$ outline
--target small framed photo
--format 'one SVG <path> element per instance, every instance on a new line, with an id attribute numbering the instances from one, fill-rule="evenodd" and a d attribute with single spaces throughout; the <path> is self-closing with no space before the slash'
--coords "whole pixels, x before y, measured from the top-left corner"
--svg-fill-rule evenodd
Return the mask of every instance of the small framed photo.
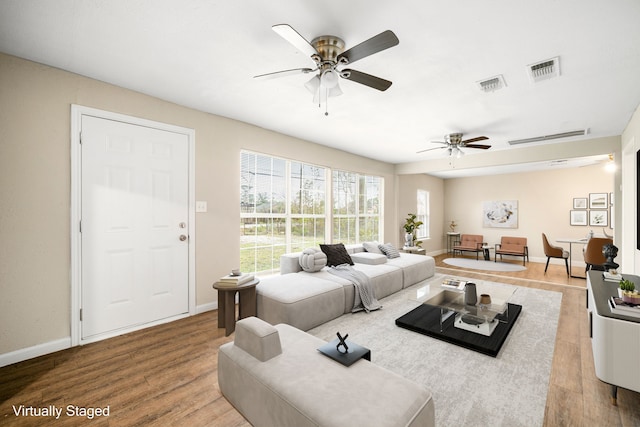
<path id="1" fill-rule="evenodd" d="M 589 209 L 606 209 L 608 206 L 608 193 L 589 193 Z"/>
<path id="2" fill-rule="evenodd" d="M 571 210 L 570 213 L 570 225 L 575 226 L 585 226 L 588 224 L 587 219 L 587 211 L 585 210 Z"/>
<path id="3" fill-rule="evenodd" d="M 587 199 L 586 197 L 584 198 L 574 198 L 573 201 L 573 209 L 587 209 Z"/>
<path id="4" fill-rule="evenodd" d="M 606 227 L 608 224 L 608 210 L 589 210 L 589 226 L 599 226 Z"/>

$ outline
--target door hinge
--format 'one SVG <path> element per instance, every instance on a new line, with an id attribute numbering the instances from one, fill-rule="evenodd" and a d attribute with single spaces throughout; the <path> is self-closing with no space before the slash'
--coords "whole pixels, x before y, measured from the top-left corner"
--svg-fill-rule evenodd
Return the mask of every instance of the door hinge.
<path id="1" fill-rule="evenodd" d="M 82 144 L 82 132 L 80 132 L 79 137 L 79 143 Z"/>
<path id="2" fill-rule="evenodd" d="M 83 321 L 83 309 L 80 309 L 80 321 Z"/>
<path id="3" fill-rule="evenodd" d="M 82 233 L 82 222 L 80 219 L 79 224 L 79 232 Z"/>

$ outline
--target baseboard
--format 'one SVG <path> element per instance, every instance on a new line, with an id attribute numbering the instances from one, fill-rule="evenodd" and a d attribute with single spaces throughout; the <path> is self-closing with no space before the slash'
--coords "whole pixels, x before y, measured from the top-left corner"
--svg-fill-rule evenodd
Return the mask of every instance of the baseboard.
<path id="1" fill-rule="evenodd" d="M 0 367 L 2 367 L 51 353 L 62 350 L 67 349 L 71 347 L 71 337 L 64 338 L 48 342 L 3 354 L 0 354 Z"/>
<path id="2" fill-rule="evenodd" d="M 56 340 L 17 350 L 8 353 L 0 354 L 0 367 L 6 366 L 65 349 L 71 348 L 71 337 L 68 337 Z M 209 303 L 196 306 L 196 314 L 198 314 L 218 309 L 218 303 L 216 302 Z"/>
<path id="3" fill-rule="evenodd" d="M 217 310 L 218 308 L 218 302 L 216 301 L 214 302 L 213 302 L 196 306 L 196 313 L 194 314 L 200 314 L 208 311 Z"/>

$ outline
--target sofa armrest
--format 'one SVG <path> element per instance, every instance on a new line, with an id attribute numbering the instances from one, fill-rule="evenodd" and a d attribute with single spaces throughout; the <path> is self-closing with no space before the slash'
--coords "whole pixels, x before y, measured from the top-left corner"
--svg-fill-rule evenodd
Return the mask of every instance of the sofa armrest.
<path id="1" fill-rule="evenodd" d="M 262 362 L 264 362 L 282 353 L 282 349 L 278 330 L 270 324 L 256 317 L 248 317 L 238 321 L 236 325 L 234 345 L 240 348 Z"/>

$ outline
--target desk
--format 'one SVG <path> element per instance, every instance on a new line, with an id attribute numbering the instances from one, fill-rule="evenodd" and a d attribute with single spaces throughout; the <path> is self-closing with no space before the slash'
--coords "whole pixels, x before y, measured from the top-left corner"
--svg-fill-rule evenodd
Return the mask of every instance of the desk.
<path id="1" fill-rule="evenodd" d="M 579 238 L 581 239 L 573 238 L 561 238 L 556 240 L 556 242 L 561 243 L 569 243 L 569 268 L 572 273 L 572 244 L 579 244 L 584 245 L 588 242 L 587 238 Z M 570 277 L 577 278 L 586 279 L 586 276 L 576 276 L 570 273 Z"/>
<path id="2" fill-rule="evenodd" d="M 228 336 L 235 331 L 236 318 L 235 313 L 235 299 L 236 291 L 239 295 L 239 319 L 252 316 L 256 316 L 257 308 L 256 292 L 255 287 L 260 282 L 257 278 L 249 282 L 236 286 L 231 287 L 227 286 L 222 286 L 217 282 L 213 284 L 213 288 L 218 290 L 218 328 L 225 328 L 225 336 Z"/>

